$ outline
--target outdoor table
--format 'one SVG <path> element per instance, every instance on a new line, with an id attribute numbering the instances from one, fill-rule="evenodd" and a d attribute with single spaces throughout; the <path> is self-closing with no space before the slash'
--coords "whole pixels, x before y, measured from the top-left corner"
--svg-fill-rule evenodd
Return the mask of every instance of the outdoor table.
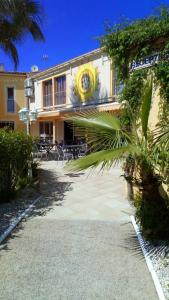
<path id="1" fill-rule="evenodd" d="M 38 143 L 37 146 L 40 152 L 45 151 L 46 151 L 47 158 L 48 158 L 51 151 L 55 145 L 56 144 L 53 144 L 49 143 L 51 144 L 45 143 Z"/>
<path id="2" fill-rule="evenodd" d="M 76 159 L 74 158 L 78 158 L 80 150 L 85 149 L 83 148 L 87 146 L 84 144 L 80 144 L 82 145 L 76 144 L 78 145 L 65 145 L 62 147 L 64 151 L 67 151 L 65 152 L 73 154 L 73 158 Z"/>

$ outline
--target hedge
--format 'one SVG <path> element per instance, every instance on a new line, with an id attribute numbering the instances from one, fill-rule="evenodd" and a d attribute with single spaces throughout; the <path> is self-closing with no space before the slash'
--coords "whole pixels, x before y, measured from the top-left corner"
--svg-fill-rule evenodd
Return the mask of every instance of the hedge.
<path id="1" fill-rule="evenodd" d="M 32 160 L 31 156 L 33 144 L 33 140 L 32 137 L 20 132 L 7 130 L 8 129 L 0 129 L 0 202 L 7 201 L 14 197 L 15 193 L 16 193 L 17 189 L 18 182 L 22 179 L 27 178 L 28 174 L 28 167 Z"/>

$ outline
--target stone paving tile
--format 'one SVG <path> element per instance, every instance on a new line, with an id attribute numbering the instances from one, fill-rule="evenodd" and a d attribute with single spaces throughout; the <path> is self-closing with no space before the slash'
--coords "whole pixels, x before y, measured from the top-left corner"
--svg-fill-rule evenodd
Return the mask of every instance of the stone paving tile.
<path id="1" fill-rule="evenodd" d="M 101 173 L 88 171 L 77 174 L 68 172 L 63 168 L 64 164 L 55 162 L 44 162 L 40 173 L 41 183 L 40 188 L 44 199 L 37 205 L 31 216 L 21 223 L 18 229 L 13 233 L 11 238 L 3 245 L 0 255 L 0 300 L 103 300 L 157 300 L 158 298 L 151 278 L 139 247 L 129 216 L 133 211 L 126 199 L 126 185 L 120 176 L 122 169 L 118 168 Z"/>

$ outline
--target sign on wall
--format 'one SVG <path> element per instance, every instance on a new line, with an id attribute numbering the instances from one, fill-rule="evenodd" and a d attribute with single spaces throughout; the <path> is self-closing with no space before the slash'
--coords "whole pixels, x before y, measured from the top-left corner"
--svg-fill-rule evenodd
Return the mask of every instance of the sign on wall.
<path id="1" fill-rule="evenodd" d="M 93 94 L 97 87 L 97 70 L 91 64 L 87 64 L 81 67 L 80 67 L 75 77 L 75 94 L 77 94 L 82 101 L 86 100 L 92 97 Z"/>
<path id="2" fill-rule="evenodd" d="M 151 55 L 137 61 L 133 61 L 130 65 L 130 71 L 136 70 L 137 69 L 149 67 L 156 63 L 158 63 L 158 62 L 161 58 L 159 53 L 153 55 Z"/>

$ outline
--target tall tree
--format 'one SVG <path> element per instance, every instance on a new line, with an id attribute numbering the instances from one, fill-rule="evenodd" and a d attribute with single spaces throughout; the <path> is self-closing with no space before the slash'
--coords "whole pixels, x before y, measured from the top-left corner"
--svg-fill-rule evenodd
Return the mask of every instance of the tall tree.
<path id="1" fill-rule="evenodd" d="M 38 1 L 34 0 L 1 0 L 0 3 L 0 46 L 12 59 L 14 63 L 15 69 L 17 68 L 19 61 L 17 46 L 18 43 L 24 40 L 24 39 L 27 34 L 31 34 L 31 35 L 35 41 L 44 41 L 44 36 L 41 29 L 41 25 L 43 17 L 43 11 L 42 7 Z"/>

